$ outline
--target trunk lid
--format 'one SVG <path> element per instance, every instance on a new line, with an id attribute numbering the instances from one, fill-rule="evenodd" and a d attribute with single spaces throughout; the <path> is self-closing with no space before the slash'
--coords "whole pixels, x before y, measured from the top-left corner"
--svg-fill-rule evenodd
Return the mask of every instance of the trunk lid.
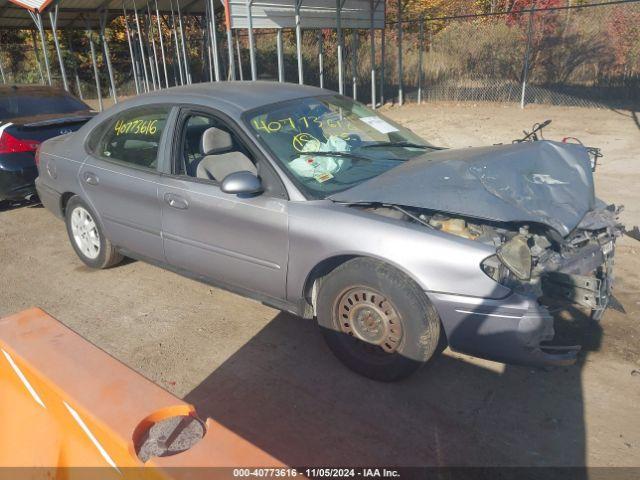
<path id="1" fill-rule="evenodd" d="M 59 135 L 63 135 L 77 130 L 96 114 L 88 111 L 79 111 L 77 112 L 58 114 L 50 114 L 9 119 L 1 123 L 6 125 L 5 131 L 11 135 L 22 140 L 29 140 L 41 142 L 45 140 Z"/>
<path id="2" fill-rule="evenodd" d="M 549 141 L 538 141 L 516 144 L 444 150 L 424 154 L 348 190 L 329 196 L 331 200 L 349 203 L 380 203 L 419 208 L 499 222 L 522 222 L 543 224 L 554 229 L 564 237 L 576 227 L 587 212 L 593 209 L 595 203 L 593 177 L 587 151 L 583 146 Z"/>

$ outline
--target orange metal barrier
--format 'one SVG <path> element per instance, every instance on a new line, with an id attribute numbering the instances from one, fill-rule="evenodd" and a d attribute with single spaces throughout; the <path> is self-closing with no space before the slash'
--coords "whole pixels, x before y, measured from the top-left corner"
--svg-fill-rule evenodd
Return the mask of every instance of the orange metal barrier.
<path id="1" fill-rule="evenodd" d="M 53 473 L 46 478 L 55 478 L 59 467 L 102 467 L 100 478 L 111 477 L 120 478 L 128 467 L 137 467 L 136 479 L 143 471 L 145 478 L 172 478 L 183 475 L 169 467 L 210 467 L 257 466 L 284 467 L 279 461 L 213 420 L 197 421 L 195 409 L 138 374 L 69 329 L 40 309 L 34 308 L 0 320 L 0 467 L 51 467 Z M 153 457 L 144 462 L 138 458 L 140 444 L 154 442 L 170 448 L 172 442 L 183 443 L 188 436 L 176 428 L 168 437 L 149 440 L 149 427 L 178 415 L 197 428 L 190 435 L 199 439 L 198 428 L 204 427 L 205 435 L 189 449 L 171 456 Z M 63 478 L 74 478 L 65 474 Z"/>

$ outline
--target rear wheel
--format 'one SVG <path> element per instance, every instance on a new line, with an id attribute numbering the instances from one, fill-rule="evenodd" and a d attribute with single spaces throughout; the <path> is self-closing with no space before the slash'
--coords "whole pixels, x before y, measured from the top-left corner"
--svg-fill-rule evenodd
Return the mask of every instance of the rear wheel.
<path id="1" fill-rule="evenodd" d="M 440 334 L 440 321 L 434 308 L 417 284 L 397 269 L 373 259 L 356 258 L 338 267 L 323 280 L 317 298 L 318 321 L 328 344 L 337 357 L 350 368 L 363 375 L 380 381 L 393 381 L 409 376 L 429 360 L 437 350 Z"/>
<path id="2" fill-rule="evenodd" d="M 94 213 L 86 203 L 78 196 L 74 196 L 68 201 L 65 211 L 66 226 L 70 241 L 78 257 L 89 267 L 101 269 L 113 266 L 120 262 L 123 258 L 121 254 L 117 251 L 103 233 Z"/>

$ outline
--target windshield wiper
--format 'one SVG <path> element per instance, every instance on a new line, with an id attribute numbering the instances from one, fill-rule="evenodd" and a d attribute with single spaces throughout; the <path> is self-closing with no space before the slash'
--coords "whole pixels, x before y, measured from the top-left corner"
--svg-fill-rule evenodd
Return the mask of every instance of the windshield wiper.
<path id="1" fill-rule="evenodd" d="M 423 145 L 410 142 L 378 142 L 372 144 L 364 145 L 358 148 L 364 149 L 368 148 L 389 147 L 406 147 L 424 149 L 435 149 L 437 150 L 441 148 L 429 145 Z"/>
<path id="2" fill-rule="evenodd" d="M 312 156 L 332 157 L 336 157 L 349 158 L 361 160 L 374 161 L 371 158 L 364 156 L 345 151 L 331 151 L 321 152 L 301 152 L 299 155 L 295 154 L 290 156 L 290 160 L 298 158 L 301 156 L 307 156 L 314 157 Z"/>

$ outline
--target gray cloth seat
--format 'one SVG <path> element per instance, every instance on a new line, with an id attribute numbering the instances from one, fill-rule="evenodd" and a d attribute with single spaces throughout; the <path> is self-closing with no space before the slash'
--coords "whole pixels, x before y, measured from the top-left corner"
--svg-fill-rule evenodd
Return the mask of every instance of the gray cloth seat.
<path id="1" fill-rule="evenodd" d="M 228 132 L 215 127 L 211 127 L 203 132 L 201 139 L 201 151 L 204 156 L 198 164 L 196 172 L 196 177 L 205 179 L 214 180 L 220 183 L 229 174 L 241 171 L 248 171 L 257 176 L 257 169 L 253 162 L 245 155 L 235 149 L 232 137 Z"/>

